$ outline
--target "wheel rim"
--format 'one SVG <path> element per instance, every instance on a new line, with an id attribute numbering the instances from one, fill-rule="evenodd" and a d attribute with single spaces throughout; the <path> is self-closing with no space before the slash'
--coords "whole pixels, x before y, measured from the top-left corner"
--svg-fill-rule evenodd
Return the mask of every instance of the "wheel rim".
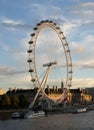
<path id="1" fill-rule="evenodd" d="M 35 54 L 37 42 L 38 37 L 40 33 L 44 28 L 48 27 L 54 30 L 56 33 L 62 44 L 64 51 L 66 61 L 67 75 L 66 79 L 65 88 L 69 88 L 68 89 L 71 87 L 72 83 L 72 61 L 69 47 L 66 39 L 63 33 L 57 25 L 53 21 L 45 20 L 47 21 L 42 21 L 35 26 L 37 27 L 34 27 L 34 33 L 31 34 L 31 41 L 29 43 L 28 58 L 29 56 L 28 60 L 29 66 L 29 71 L 31 75 L 31 81 L 33 82 L 34 86 L 39 88 L 40 90 L 41 86 L 41 83 L 40 83 L 36 67 L 36 58 Z M 44 95 L 52 100 L 54 99 L 51 98 L 46 94 L 44 90 L 42 90 L 42 91 Z M 64 92 L 63 92 L 59 98 L 61 98 L 61 96 L 62 96 Z"/>

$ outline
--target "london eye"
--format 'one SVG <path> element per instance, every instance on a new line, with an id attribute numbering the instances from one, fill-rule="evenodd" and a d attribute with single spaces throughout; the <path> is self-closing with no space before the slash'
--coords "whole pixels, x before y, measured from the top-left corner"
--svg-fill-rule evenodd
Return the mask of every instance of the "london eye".
<path id="1" fill-rule="evenodd" d="M 63 96 L 63 101 L 67 93 L 67 91 L 72 85 L 72 63 L 71 54 L 68 43 L 64 34 L 61 30 L 60 27 L 56 26 L 58 25 L 52 21 L 48 20 L 44 20 L 46 21 L 42 21 L 36 25 L 33 29 L 33 33 L 31 35 L 31 39 L 28 43 L 29 45 L 28 56 L 29 70 L 31 77 L 31 81 L 33 85 L 33 86 L 38 88 L 38 90 L 36 94 L 34 99 L 33 104 L 34 106 L 35 101 L 37 98 L 39 93 L 41 92 L 43 96 L 53 101 L 59 101 Z M 52 90 L 53 89 L 60 90 L 61 87 L 63 87 L 63 91 L 59 93 L 58 91 L 56 92 L 50 91 L 49 93 L 45 91 L 48 89 Z"/>

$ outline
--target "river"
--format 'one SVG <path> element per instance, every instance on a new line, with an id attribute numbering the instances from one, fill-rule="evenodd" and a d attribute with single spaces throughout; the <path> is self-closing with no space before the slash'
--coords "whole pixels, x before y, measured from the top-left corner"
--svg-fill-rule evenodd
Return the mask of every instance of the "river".
<path id="1" fill-rule="evenodd" d="M 94 130 L 94 111 L 90 111 L 86 113 L 74 114 L 69 113 L 65 114 L 59 114 L 47 115 L 46 117 L 42 117 L 31 119 L 17 119 L 5 118 L 5 116 L 2 118 L 0 118 L 1 119 L 0 122 L 0 130 Z M 8 117 L 7 114 L 6 117 Z"/>

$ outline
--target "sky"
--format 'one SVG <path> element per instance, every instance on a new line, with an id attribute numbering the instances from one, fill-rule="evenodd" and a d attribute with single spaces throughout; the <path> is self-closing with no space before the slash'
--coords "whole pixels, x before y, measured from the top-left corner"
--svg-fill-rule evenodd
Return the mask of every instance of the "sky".
<path id="1" fill-rule="evenodd" d="M 67 39 L 71 52 L 73 68 L 73 73 L 72 88 L 78 88 L 94 87 L 94 0 L 40 0 L 21 0 L 18 2 L 15 0 L 0 0 L 0 88 L 4 89 L 6 91 L 10 88 L 22 88 L 27 89 L 31 88 L 30 75 L 28 72 L 28 65 L 27 61 L 28 57 L 27 51 L 28 47 L 28 41 L 30 41 L 30 35 L 33 31 L 33 27 L 39 22 L 46 19 L 51 20 L 57 23 L 60 27 Z"/>

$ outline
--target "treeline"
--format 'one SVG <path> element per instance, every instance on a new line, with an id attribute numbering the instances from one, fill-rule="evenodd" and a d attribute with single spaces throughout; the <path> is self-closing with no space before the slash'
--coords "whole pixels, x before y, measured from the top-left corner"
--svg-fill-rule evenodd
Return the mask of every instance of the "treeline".
<path id="1" fill-rule="evenodd" d="M 16 95 L 11 95 L 11 96 L 7 94 L 5 94 L 1 96 L 0 99 L 0 109 L 13 109 L 26 108 L 28 107 L 30 102 L 29 101 L 29 96 L 24 94 L 18 96 Z"/>

